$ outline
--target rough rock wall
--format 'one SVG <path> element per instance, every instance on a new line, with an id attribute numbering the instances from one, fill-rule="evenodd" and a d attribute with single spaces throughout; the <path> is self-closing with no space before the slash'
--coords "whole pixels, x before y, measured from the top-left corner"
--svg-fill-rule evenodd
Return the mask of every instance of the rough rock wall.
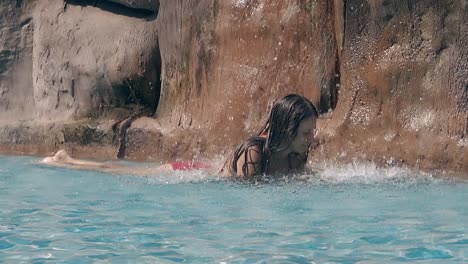
<path id="1" fill-rule="evenodd" d="M 468 57 L 467 53 L 468 29 L 468 16 L 466 1 L 431 1 L 391 0 L 377 1 L 351 0 L 344 1 L 342 23 L 344 27 L 341 57 L 341 88 L 338 104 L 331 119 L 322 123 L 322 135 L 328 143 L 321 148 L 322 155 L 329 157 L 334 155 L 345 160 L 352 158 L 378 160 L 390 163 L 404 163 L 425 168 L 450 168 L 468 171 Z"/>
<path id="2" fill-rule="evenodd" d="M 163 123 L 165 119 L 181 129 L 202 130 L 211 146 L 230 146 L 257 130 L 268 113 L 268 106 L 279 97 L 291 92 L 298 92 L 304 94 L 318 104 L 322 90 L 328 92 L 334 83 L 336 46 L 333 31 L 334 23 L 332 13 L 333 5 L 326 1 L 302 3 L 298 1 L 162 1 L 158 21 L 161 51 L 165 68 L 158 117 Z"/>
<path id="3" fill-rule="evenodd" d="M 264 120 L 273 101 L 286 93 L 297 92 L 307 95 L 325 114 L 319 125 L 319 135 L 323 144 L 314 154 L 314 159 L 366 159 L 392 163 L 403 163 L 424 168 L 443 168 L 468 171 L 467 122 L 467 9 L 465 1 L 359 0 L 301 0 L 293 1 L 253 0 L 178 0 L 146 1 L 32 0 L 26 4 L 11 0 L 0 4 L 2 13 L 1 28 L 9 35 L 1 40 L 0 84 L 2 91 L 0 107 L 6 108 L 6 101 L 10 105 L 1 118 L 31 119 L 31 115 L 12 109 L 30 105 L 35 120 L 27 123 L 29 127 L 37 126 L 38 137 L 21 135 L 17 126 L 9 124 L 0 129 L 2 147 L 28 145 L 27 153 L 46 143 L 45 152 L 61 147 L 102 146 L 115 150 L 115 124 L 141 107 L 154 111 L 155 115 L 134 121 L 127 134 L 127 157 L 148 159 L 189 158 L 201 153 L 212 155 L 227 149 L 258 129 Z M 24 71 L 21 79 L 32 84 L 22 86 L 18 80 L 11 82 L 18 71 L 14 67 L 21 64 L 4 51 L 18 45 L 31 72 Z M 36 139 L 53 138 L 54 145 Z M 13 97 L 11 91 L 22 92 L 24 97 Z M 53 126 L 42 124 L 36 120 L 52 122 Z M 13 98 L 24 98 L 24 105 Z"/>
<path id="4" fill-rule="evenodd" d="M 32 81 L 31 75 L 32 69 L 33 24 L 31 15 L 34 5 L 33 1 L 2 1 L 0 4 L 0 121 L 8 121 L 31 118 L 34 108 L 34 104 L 31 91 Z M 12 115 L 13 112 L 18 115 Z"/>
<path id="5" fill-rule="evenodd" d="M 155 16 L 150 14 L 146 17 L 140 17 L 136 11 L 130 11 L 123 7 L 106 4 L 100 4 L 96 6 L 58 0 L 38 1 L 34 18 L 35 24 L 33 62 L 34 97 L 39 117 L 44 119 L 65 120 L 84 117 L 101 118 L 118 109 L 127 111 L 132 109 L 132 105 L 137 104 L 147 106 L 153 109 L 157 107 L 160 89 L 159 84 L 161 66 Z"/>

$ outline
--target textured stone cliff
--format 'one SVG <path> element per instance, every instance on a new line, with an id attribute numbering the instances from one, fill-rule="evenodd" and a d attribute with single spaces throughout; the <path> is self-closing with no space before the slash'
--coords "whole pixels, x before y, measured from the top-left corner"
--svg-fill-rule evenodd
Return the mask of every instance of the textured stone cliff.
<path id="1" fill-rule="evenodd" d="M 468 15 L 466 1 L 385 1 L 344 1 L 343 8 L 344 12 L 340 22 L 343 26 L 341 53 L 341 86 L 338 104 L 331 119 L 322 124 L 327 140 L 332 144 L 324 144 L 322 155 L 329 156 L 337 154 L 344 159 L 348 156 L 381 161 L 396 164 L 408 164 L 418 167 L 435 169 L 440 168 L 449 168 L 468 171 L 468 45 Z"/>
<path id="2" fill-rule="evenodd" d="M 330 159 L 339 161 L 370 160 L 386 164 L 406 164 L 425 169 L 445 169 L 468 172 L 468 13 L 465 1 L 357 0 L 307 0 L 287 1 L 259 0 L 182 0 L 142 1 L 38 0 L 20 1 L 8 0 L 0 3 L 0 110 L 0 142 L 2 151 L 47 154 L 60 148 L 67 148 L 75 155 L 86 157 L 97 155 L 102 158 L 114 157 L 118 152 L 129 158 L 156 160 L 210 156 L 225 152 L 245 137 L 254 133 L 264 120 L 273 101 L 290 92 L 302 93 L 311 99 L 323 113 L 318 132 L 322 143 L 312 156 L 312 160 Z"/>

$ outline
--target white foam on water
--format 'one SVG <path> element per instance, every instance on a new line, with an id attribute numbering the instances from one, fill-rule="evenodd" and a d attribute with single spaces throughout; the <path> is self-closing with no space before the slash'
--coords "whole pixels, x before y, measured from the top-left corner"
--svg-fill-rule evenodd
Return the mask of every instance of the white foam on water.
<path id="1" fill-rule="evenodd" d="M 409 185 L 421 183 L 437 183 L 443 181 L 441 178 L 435 177 L 431 174 L 413 169 L 401 167 L 379 167 L 377 164 L 369 162 L 353 162 L 348 164 L 323 163 L 314 165 L 314 172 L 310 174 L 300 175 L 287 175 L 273 178 L 269 177 L 254 183 L 278 183 L 278 182 L 298 184 L 323 184 L 327 185 L 344 184 L 396 184 Z M 226 181 L 233 179 L 228 177 L 214 174 L 201 170 L 193 170 L 189 171 L 176 171 L 164 173 L 147 178 L 149 184 L 168 184 L 191 183 Z"/>
<path id="2" fill-rule="evenodd" d="M 388 167 L 380 167 L 374 163 L 368 162 L 351 162 L 353 163 L 344 164 L 322 163 L 315 166 L 317 172 L 316 174 L 308 175 L 310 181 L 320 181 L 325 183 L 334 184 L 353 183 L 360 184 L 393 183 L 402 183 L 409 184 L 427 181 L 434 182 L 441 180 L 434 178 L 431 174 L 415 170 L 408 168 L 392 166 Z"/>
<path id="3" fill-rule="evenodd" d="M 393 166 L 382 167 L 372 162 L 361 162 L 357 161 L 345 164 L 330 162 L 324 162 L 313 165 L 313 173 L 302 175 L 286 175 L 278 177 L 267 177 L 256 183 L 279 182 L 289 183 L 322 184 L 376 184 L 383 183 L 408 185 L 420 183 L 436 183 L 445 181 L 441 175 L 436 175 L 436 177 L 429 173 L 409 168 Z M 205 170 L 169 171 L 165 172 L 155 172 L 155 174 L 145 177 L 126 175 L 122 175 L 123 177 L 136 178 L 142 178 L 150 184 L 170 184 L 210 182 L 235 180 L 233 177 L 223 176 L 218 173 L 224 163 L 224 159 L 218 158 L 208 161 L 204 160 L 203 164 L 211 164 L 214 169 L 210 172 Z M 142 163 L 126 162 L 124 164 L 130 167 L 144 167 L 147 169 L 154 167 L 156 171 L 158 170 L 158 165 Z M 38 165 L 50 169 L 55 168 L 38 164 Z"/>

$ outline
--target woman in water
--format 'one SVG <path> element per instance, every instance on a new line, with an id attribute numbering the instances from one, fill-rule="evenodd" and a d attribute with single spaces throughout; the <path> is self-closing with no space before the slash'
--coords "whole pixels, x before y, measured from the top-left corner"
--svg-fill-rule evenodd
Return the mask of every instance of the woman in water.
<path id="1" fill-rule="evenodd" d="M 315 144 L 315 136 L 316 121 L 318 117 L 318 112 L 312 103 L 306 98 L 300 95 L 294 94 L 290 94 L 277 101 L 273 106 L 268 119 L 266 123 L 259 132 L 258 136 L 249 138 L 243 143 L 238 146 L 226 163 L 223 170 L 228 170 L 230 174 L 246 179 L 251 179 L 263 175 L 272 175 L 296 173 L 304 172 L 310 148 Z"/>
<path id="2" fill-rule="evenodd" d="M 315 143 L 314 135 L 318 113 L 313 104 L 304 96 L 296 94 L 289 94 L 276 102 L 273 106 L 267 121 L 260 131 L 257 136 L 249 138 L 237 147 L 225 163 L 221 171 L 223 175 L 236 176 L 243 179 L 256 179 L 266 175 L 271 176 L 305 172 L 309 151 Z M 137 168 L 105 163 L 86 161 L 71 158 L 65 151 L 61 150 L 52 157 L 45 158 L 43 162 L 47 164 L 82 169 L 100 170 L 108 172 L 146 176 L 153 175 L 158 172 L 177 170 L 204 169 L 210 170 L 210 166 L 198 163 L 174 163 L 166 164 L 156 168 Z"/>

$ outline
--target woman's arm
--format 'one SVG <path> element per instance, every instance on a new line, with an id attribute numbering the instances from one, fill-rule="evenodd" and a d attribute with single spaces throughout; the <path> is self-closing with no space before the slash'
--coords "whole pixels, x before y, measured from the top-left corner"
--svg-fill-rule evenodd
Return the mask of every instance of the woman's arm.
<path id="1" fill-rule="evenodd" d="M 116 174 L 122 174 L 138 176 L 149 176 L 159 174 L 157 173 L 172 171 L 172 166 L 169 164 L 165 164 L 158 167 L 149 168 L 139 167 L 130 167 L 116 164 L 75 159 L 69 156 L 65 150 L 59 150 L 54 156 L 45 158 L 40 162 L 51 166 L 64 167 L 73 169 L 86 170 L 92 170 L 106 172 Z"/>

